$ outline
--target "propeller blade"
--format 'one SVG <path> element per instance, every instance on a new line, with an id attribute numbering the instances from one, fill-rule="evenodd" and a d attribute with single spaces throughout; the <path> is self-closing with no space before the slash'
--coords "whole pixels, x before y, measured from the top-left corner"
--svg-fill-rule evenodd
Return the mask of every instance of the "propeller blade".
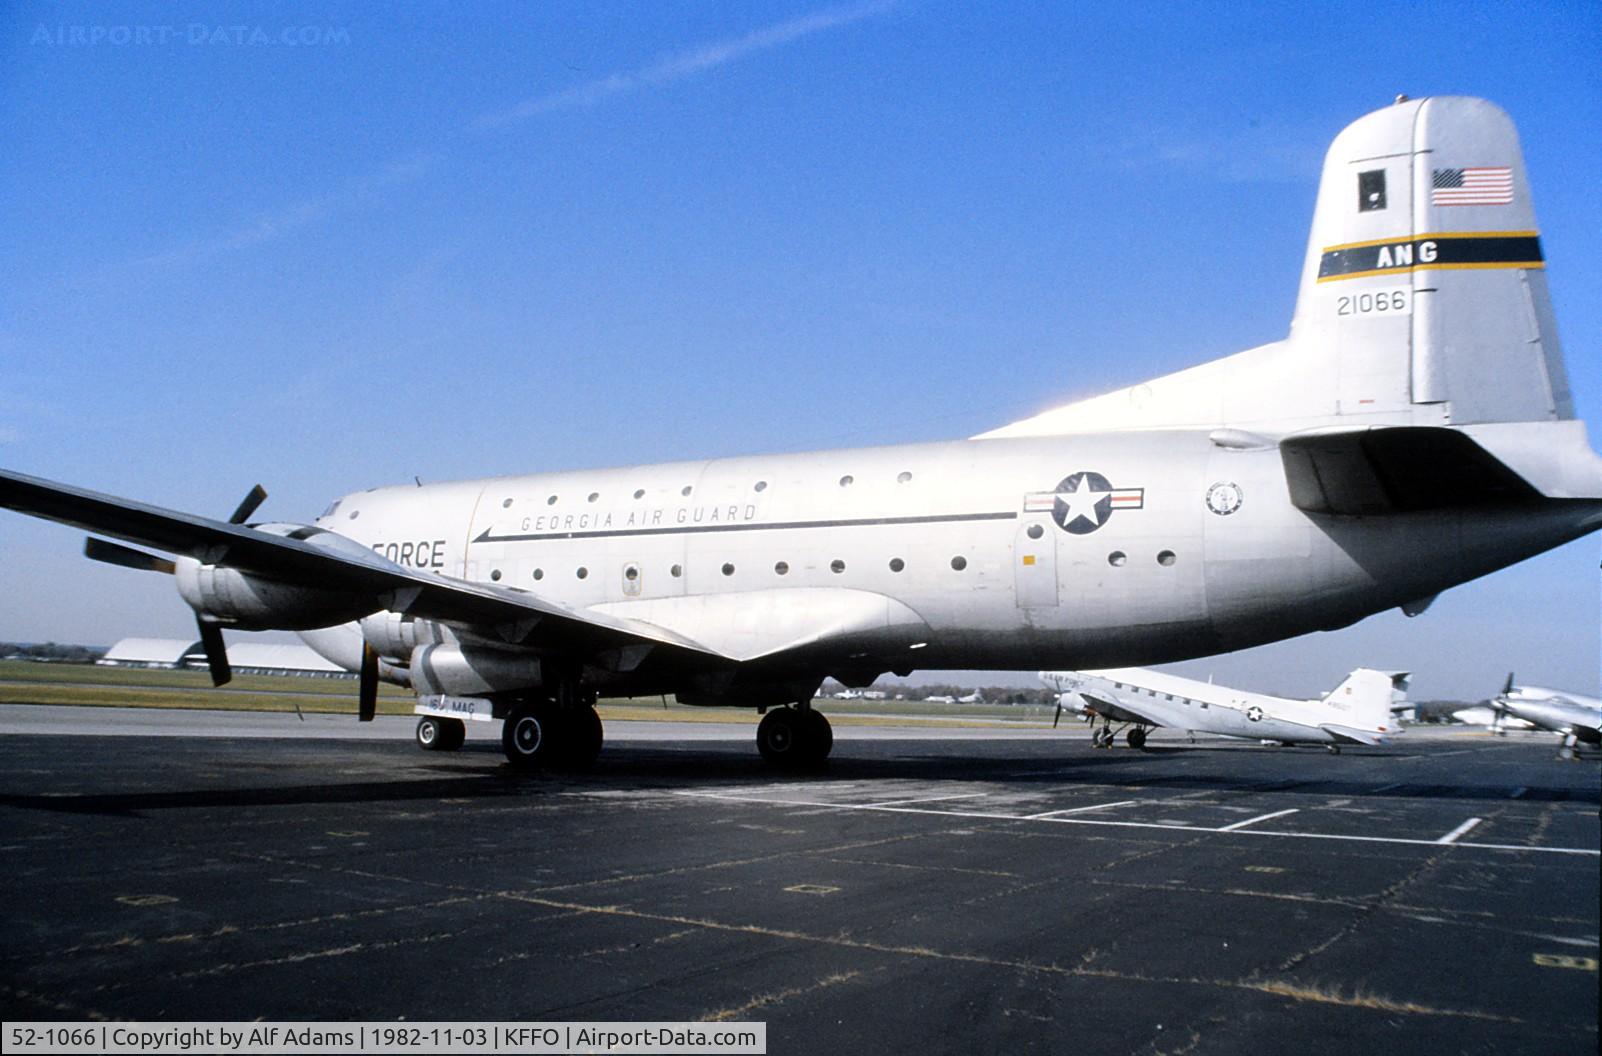
<path id="1" fill-rule="evenodd" d="M 93 560 L 143 571 L 151 571 L 174 574 L 176 564 L 171 560 L 118 544 L 92 537 L 86 537 L 84 551 L 85 556 Z"/>
<path id="2" fill-rule="evenodd" d="M 202 644 L 207 660 L 214 686 L 220 686 L 232 680 L 231 670 L 220 626 L 197 616 L 197 623 Z"/>
<path id="3" fill-rule="evenodd" d="M 1503 688 L 1501 692 L 1503 696 L 1510 694 L 1512 690 L 1514 682 L 1514 673 L 1510 671 L 1508 675 Z"/>
<path id="4" fill-rule="evenodd" d="M 1060 720 L 1061 715 L 1064 710 L 1060 698 L 1059 698 L 1056 708 L 1056 712 L 1053 724 L 1053 728 L 1056 729 Z"/>
<path id="5" fill-rule="evenodd" d="M 371 645 L 364 642 L 359 681 L 359 696 L 358 719 L 362 722 L 372 721 L 376 712 L 378 685 L 378 654 Z"/>
<path id="6" fill-rule="evenodd" d="M 261 504 L 267 497 L 267 493 L 261 485 L 257 483 L 241 502 L 229 519 L 229 523 L 242 524 Z"/>

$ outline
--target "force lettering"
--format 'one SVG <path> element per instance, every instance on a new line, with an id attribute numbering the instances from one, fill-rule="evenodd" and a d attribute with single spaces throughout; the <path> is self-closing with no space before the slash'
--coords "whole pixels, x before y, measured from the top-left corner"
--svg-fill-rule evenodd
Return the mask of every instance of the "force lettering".
<path id="1" fill-rule="evenodd" d="M 446 539 L 438 539 L 430 541 L 413 541 L 384 543 L 378 542 L 372 544 L 372 549 L 389 560 L 408 567 L 425 568 L 445 568 Z"/>

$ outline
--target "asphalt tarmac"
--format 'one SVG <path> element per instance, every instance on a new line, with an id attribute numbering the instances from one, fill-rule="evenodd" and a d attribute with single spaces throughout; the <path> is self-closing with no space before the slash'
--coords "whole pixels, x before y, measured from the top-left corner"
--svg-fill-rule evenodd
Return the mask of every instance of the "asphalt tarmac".
<path id="1" fill-rule="evenodd" d="M 840 725 L 829 766 L 813 777 L 771 771 L 734 727 L 614 722 L 600 763 L 589 774 L 533 777 L 510 773 L 487 727 L 453 755 L 418 752 L 401 720 L 356 739 L 349 725 L 289 738 L 261 733 L 263 717 L 89 709 L 0 709 L 0 841 L 7 891 L 0 931 L 0 1015 L 14 1019 L 543 1021 L 752 1020 L 768 1023 L 769 1052 L 1350 1053 L 1354 1052 L 1596 1052 L 1598 1040 L 1599 772 L 1596 762 L 1558 762 L 1553 738 L 1412 731 L 1396 746 L 1328 753 L 1157 734 L 1146 751 L 1091 749 L 1084 731 L 894 731 Z"/>

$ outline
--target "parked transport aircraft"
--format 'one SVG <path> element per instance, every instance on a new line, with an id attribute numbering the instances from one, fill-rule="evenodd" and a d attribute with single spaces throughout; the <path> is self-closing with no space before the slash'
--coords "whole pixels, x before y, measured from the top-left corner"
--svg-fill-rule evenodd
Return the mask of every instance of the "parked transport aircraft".
<path id="1" fill-rule="evenodd" d="M 0 505 L 170 553 L 174 561 L 92 537 L 88 557 L 171 574 L 198 618 L 216 682 L 228 678 L 220 628 L 296 630 L 316 650 L 361 675 L 358 714 L 371 717 L 379 679 L 416 689 L 423 747 L 459 746 L 466 721 L 501 721 L 503 750 L 516 767 L 589 761 L 602 744 L 595 696 L 674 693 L 683 703 L 761 708 L 758 747 L 772 761 L 816 763 L 830 751 L 830 726 L 809 704 L 824 677 L 863 687 L 882 673 L 951 668 L 1033 670 L 1171 662 L 1344 626 L 1391 606 L 1419 614 L 1437 593 L 1602 527 L 1602 466 L 1574 415 L 1522 159 L 1512 121 L 1492 104 L 1467 97 L 1402 100 L 1357 120 L 1337 136 L 1325 161 L 1294 317 L 1286 339 L 1001 427 L 966 441 L 687 462 L 371 489 L 337 499 L 311 524 L 246 522 L 262 500 L 258 489 L 225 522 L 0 471 Z"/>
<path id="2" fill-rule="evenodd" d="M 1292 744 L 1322 744 L 1337 755 L 1342 744 L 1382 744 L 1403 731 L 1393 713 L 1405 696 L 1408 673 L 1358 669 L 1328 695 L 1315 700 L 1298 700 L 1245 691 L 1140 668 L 1091 671 L 1039 672 L 1040 680 L 1059 694 L 1058 719 L 1064 710 L 1101 718 L 1102 725 L 1093 731 L 1092 744 L 1110 749 L 1115 738 L 1114 723 L 1124 730 L 1129 747 L 1142 748 L 1152 726 Z"/>
<path id="3" fill-rule="evenodd" d="M 1510 673 L 1500 694 L 1488 703 L 1495 713 L 1492 729 L 1500 733 L 1506 726 L 1521 721 L 1528 725 L 1562 734 L 1562 753 L 1565 758 L 1574 758 L 1578 742 L 1602 746 L 1602 700 L 1580 694 L 1534 686 L 1518 686 L 1514 684 L 1514 675 Z"/>

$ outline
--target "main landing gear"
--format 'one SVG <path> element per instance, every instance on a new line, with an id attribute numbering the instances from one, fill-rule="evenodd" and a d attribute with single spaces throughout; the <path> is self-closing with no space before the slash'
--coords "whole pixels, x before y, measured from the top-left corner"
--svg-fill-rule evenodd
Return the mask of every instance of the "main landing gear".
<path id="1" fill-rule="evenodd" d="M 1111 749 L 1117 736 L 1109 720 L 1106 724 L 1093 730 L 1091 743 L 1094 748 Z M 1125 733 L 1125 741 L 1130 748 L 1138 750 L 1143 749 L 1147 738 L 1147 728 L 1138 724 L 1130 724 Z"/>
<path id="2" fill-rule="evenodd" d="M 604 737 L 602 723 L 594 707 L 594 694 L 582 691 L 575 680 L 558 683 L 554 696 L 523 698 L 515 701 L 502 724 L 502 750 L 512 767 L 519 770 L 554 769 L 581 769 L 593 763 L 601 749 Z"/>
<path id="3" fill-rule="evenodd" d="M 788 768 L 801 769 L 817 767 L 826 759 L 832 747 L 832 727 L 824 716 L 809 707 L 786 706 L 768 711 L 759 724 L 756 736 L 758 750 L 767 762 Z"/>

